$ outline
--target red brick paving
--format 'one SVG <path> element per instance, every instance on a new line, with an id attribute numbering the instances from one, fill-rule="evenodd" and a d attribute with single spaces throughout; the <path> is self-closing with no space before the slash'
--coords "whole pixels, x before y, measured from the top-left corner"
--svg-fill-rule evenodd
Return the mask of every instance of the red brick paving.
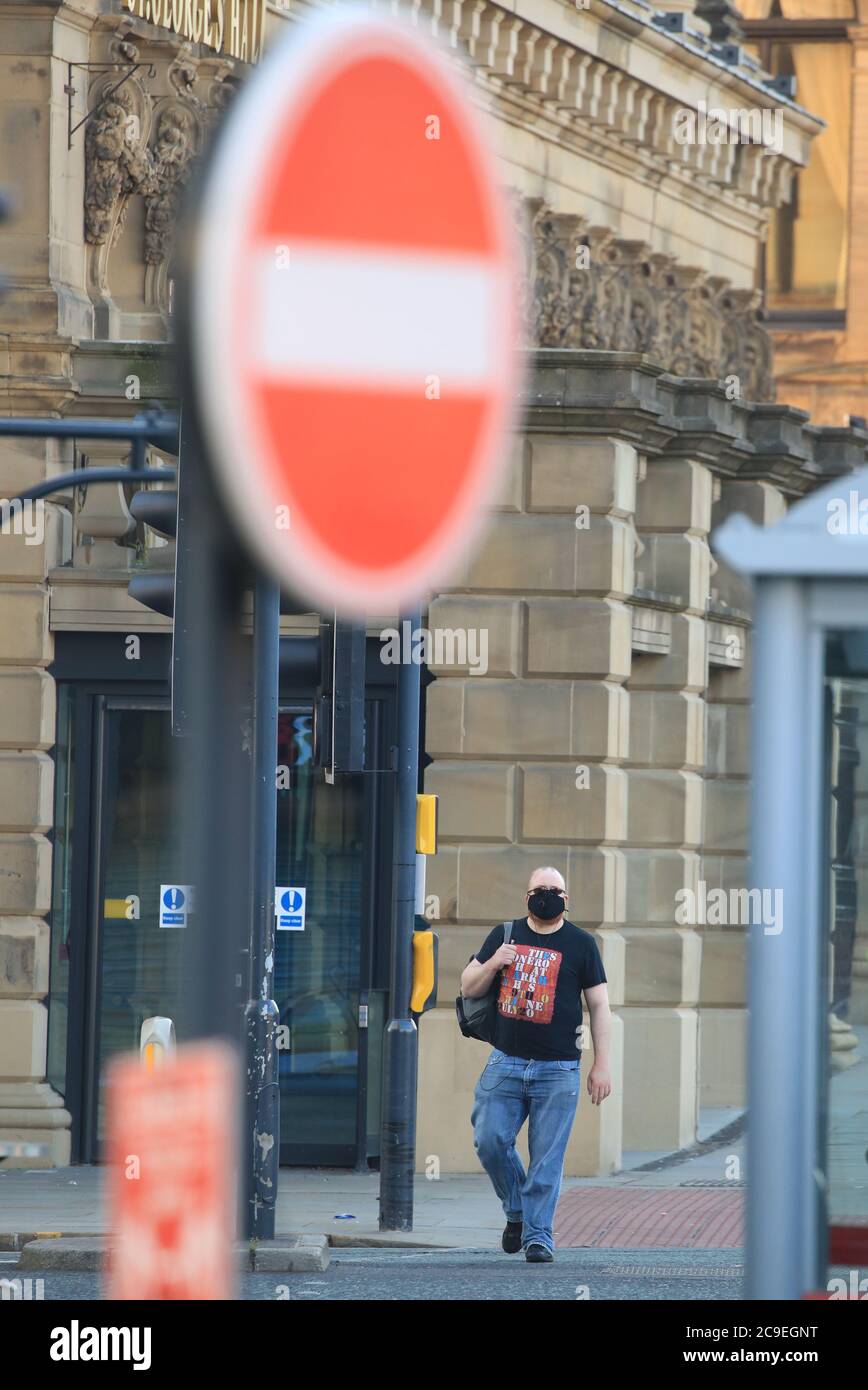
<path id="1" fill-rule="evenodd" d="M 555 1217 L 554 1233 L 556 1246 L 563 1247 L 638 1248 L 721 1248 L 738 1247 L 744 1245 L 744 1193 L 742 1189 L 729 1190 L 718 1188 L 647 1188 L 637 1187 L 611 1188 L 589 1186 L 574 1188 L 562 1194 Z"/>

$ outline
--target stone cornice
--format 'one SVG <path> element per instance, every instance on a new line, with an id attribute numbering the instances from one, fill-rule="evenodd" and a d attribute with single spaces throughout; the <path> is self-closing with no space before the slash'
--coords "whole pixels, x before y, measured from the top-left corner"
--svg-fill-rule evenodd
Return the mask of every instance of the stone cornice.
<path id="1" fill-rule="evenodd" d="M 589 134 L 633 157 L 638 175 L 647 177 L 649 162 L 665 175 L 762 209 L 780 204 L 787 195 L 793 172 L 807 161 L 810 139 L 822 130 L 822 123 L 763 84 L 761 70 L 750 59 L 731 67 L 718 56 L 719 48 L 699 33 L 669 34 L 653 22 L 660 12 L 645 3 L 613 4 L 605 0 L 590 0 L 590 9 L 578 9 L 562 0 L 514 0 L 514 6 L 493 4 L 490 0 L 419 0 L 411 12 L 453 49 L 464 53 L 482 84 L 492 81 L 535 102 L 572 142 Z M 700 100 L 709 108 L 781 111 L 782 150 L 747 144 L 679 143 L 676 137 L 676 112 L 699 109 Z"/>
<path id="2" fill-rule="evenodd" d="M 793 172 L 807 161 L 810 141 L 823 126 L 800 106 L 768 89 L 757 63 L 743 52 L 739 64 L 723 62 L 723 49 L 695 28 L 672 34 L 660 28 L 660 10 L 641 0 L 589 0 L 586 10 L 564 0 L 506 0 L 501 6 L 489 0 L 417 0 L 399 7 L 381 0 L 380 9 L 398 8 L 453 51 L 463 53 L 490 105 L 505 101 L 530 102 L 553 137 L 600 160 L 607 148 L 617 155 L 618 166 L 644 182 L 665 177 L 711 195 L 731 206 L 760 213 L 786 199 Z M 676 113 L 698 110 L 700 101 L 708 108 L 781 112 L 781 149 L 752 144 L 679 143 L 676 137 Z M 92 0 L 72 0 L 64 8 L 112 26 L 129 17 L 125 9 L 107 13 Z M 314 6 L 296 0 L 291 9 L 270 11 L 273 15 L 293 22 Z M 168 38 L 168 31 L 137 21 L 137 27 L 153 41 Z M 200 45 L 189 46 L 202 58 L 214 55 Z"/>
<path id="3" fill-rule="evenodd" d="M 696 29 L 674 34 L 660 29 L 660 10 L 641 0 L 588 0 L 588 9 L 563 0 L 505 0 L 500 6 L 489 0 L 416 0 L 404 6 L 381 0 L 377 8 L 400 11 L 468 61 L 475 80 L 499 114 L 501 103 L 530 103 L 561 142 L 600 160 L 607 148 L 643 182 L 667 178 L 757 214 L 786 200 L 793 173 L 807 162 L 810 142 L 824 124 L 764 84 L 764 72 L 745 52 L 736 66 L 723 61 L 721 48 Z M 675 136 L 677 112 L 699 109 L 700 101 L 709 109 L 781 111 L 782 149 L 749 144 L 679 143 Z M 292 21 L 317 6 L 302 0 L 285 15 Z"/>
<path id="4" fill-rule="evenodd" d="M 868 430 L 812 425 L 806 412 L 782 405 L 729 400 L 723 382 L 674 377 L 642 354 L 600 352 L 560 349 L 541 349 L 527 355 L 528 376 L 524 396 L 524 427 L 528 432 L 613 436 L 626 440 L 651 459 L 664 455 L 697 458 L 719 477 L 768 481 L 790 497 L 799 497 L 824 482 L 865 466 L 868 453 Z"/>
<path id="5" fill-rule="evenodd" d="M 537 433 L 572 433 L 623 438 L 647 456 L 683 456 L 702 462 L 719 477 L 768 481 L 794 498 L 830 479 L 866 466 L 868 432 L 859 429 L 812 424 L 807 413 L 789 406 L 731 400 L 720 380 L 676 377 L 644 354 L 543 348 L 525 354 L 527 374 L 520 403 L 526 431 Z M 173 350 L 169 344 L 135 343 L 82 343 L 75 348 L 75 377 L 81 377 L 80 399 L 63 413 L 93 415 L 95 398 L 91 378 L 98 379 L 104 358 L 150 361 L 154 376 L 145 395 L 169 402 L 173 380 Z M 101 411 L 124 416 L 133 408 L 123 397 L 121 377 L 114 397 L 99 393 Z M 84 369 L 84 359 L 92 359 L 95 367 Z"/>
<path id="6" fill-rule="evenodd" d="M 591 0 L 590 13 L 599 13 L 611 27 L 626 27 L 627 15 L 632 23 L 629 33 L 640 36 L 643 44 L 667 57 L 670 70 L 666 89 L 673 96 L 690 104 L 689 95 L 683 91 L 683 69 L 685 65 L 703 76 L 703 83 L 707 85 L 710 68 L 713 81 L 719 89 L 705 87 L 703 94 L 711 105 L 721 100 L 724 90 L 738 98 L 737 105 L 747 100 L 764 107 L 781 107 L 793 129 L 803 131 L 812 137 L 824 125 L 797 102 L 772 91 L 764 82 L 768 75 L 751 55 L 742 50 L 737 64 L 725 61 L 719 43 L 690 25 L 691 16 L 685 16 L 686 26 L 683 32 L 668 31 L 660 27 L 661 14 L 666 8 L 665 4 L 651 5 L 645 0 Z M 568 7 L 567 0 L 553 0 Z"/>

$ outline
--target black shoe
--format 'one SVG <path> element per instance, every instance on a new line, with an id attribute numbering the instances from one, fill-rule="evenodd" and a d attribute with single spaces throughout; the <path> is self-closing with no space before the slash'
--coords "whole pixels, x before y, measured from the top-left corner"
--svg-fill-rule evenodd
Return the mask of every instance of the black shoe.
<path id="1" fill-rule="evenodd" d="M 522 1221 L 508 1221 L 502 1236 L 502 1248 L 508 1254 L 518 1253 L 522 1247 L 522 1231 L 523 1225 Z"/>
<path id="2" fill-rule="evenodd" d="M 532 1243 L 525 1249 L 525 1257 L 527 1262 L 553 1262 L 553 1253 L 544 1245 L 540 1243 Z"/>

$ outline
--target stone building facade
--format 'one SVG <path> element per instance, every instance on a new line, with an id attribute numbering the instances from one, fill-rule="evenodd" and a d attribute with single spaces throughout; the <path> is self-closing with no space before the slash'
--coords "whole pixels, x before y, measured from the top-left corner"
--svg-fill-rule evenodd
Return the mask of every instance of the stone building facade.
<path id="1" fill-rule="evenodd" d="M 615 1012 L 613 1099 L 576 1125 L 569 1172 L 616 1170 L 624 1148 L 676 1148 L 695 1139 L 699 1104 L 738 1105 L 744 1089 L 744 931 L 675 922 L 679 889 L 743 885 L 745 876 L 750 599 L 743 583 L 715 561 L 708 541 L 714 525 L 734 509 L 771 523 L 794 497 L 863 462 L 868 436 L 851 429 L 812 426 L 804 413 L 775 402 L 774 366 L 754 279 L 757 245 L 819 127 L 810 114 L 775 91 L 749 56 L 721 51 L 708 20 L 673 2 L 669 18 L 643 0 L 520 0 L 509 10 L 487 0 L 459 0 L 447 8 L 424 1 L 410 13 L 468 62 L 524 238 L 528 376 L 523 422 L 484 545 L 430 605 L 428 625 L 488 630 L 488 673 L 443 667 L 427 695 L 426 789 L 441 794 L 441 848 L 429 871 L 441 939 L 440 1006 L 420 1023 L 419 1160 L 436 1153 L 445 1171 L 475 1168 L 469 1125 L 462 1123 L 482 1051 L 458 1037 L 450 1004 L 461 968 L 492 923 L 519 912 L 528 870 L 545 862 L 561 867 L 570 883 L 572 918 L 599 934 Z M 128 417 L 151 399 L 173 404 L 171 239 L 180 196 L 202 146 L 255 59 L 305 7 L 254 0 L 193 0 L 192 6 L 119 0 L 0 0 L 0 141 L 16 213 L 2 235 L 1 411 L 11 415 Z M 161 632 L 167 622 L 129 600 L 126 582 L 143 557 L 123 487 L 72 489 L 50 503 L 42 542 L 0 536 L 0 1136 L 48 1143 L 53 1163 L 69 1158 L 69 1110 L 46 1069 L 55 807 L 56 688 L 52 668 L 56 635 Z M 677 120 L 704 106 L 782 110 L 779 146 L 679 142 Z M 84 462 L 116 461 L 118 448 L 4 441 L 0 454 L 0 497 Z"/>
<path id="2" fill-rule="evenodd" d="M 802 413 L 782 405 L 728 400 L 723 383 L 673 377 L 643 355 L 560 350 L 537 352 L 524 432 L 513 457 L 508 489 L 482 548 L 456 587 L 432 605 L 430 625 L 489 629 L 488 672 L 442 668 L 428 693 L 427 748 L 436 760 L 426 773 L 426 789 L 440 792 L 445 840 L 428 881 L 441 898 L 441 992 L 448 997 L 490 923 L 520 914 L 528 873 L 543 862 L 556 866 L 568 880 L 571 919 L 596 933 L 607 971 L 616 1023 L 613 1038 L 614 1104 L 587 1111 L 573 1132 L 567 1172 L 588 1174 L 618 1170 L 623 1149 L 674 1150 L 695 1142 L 699 1107 L 736 1107 L 744 1102 L 746 928 L 723 912 L 679 922 L 682 889 L 701 901 L 717 889 L 730 895 L 747 883 L 749 756 L 750 599 L 745 581 L 714 559 L 708 540 L 715 526 L 737 510 L 766 525 L 780 518 L 790 500 L 865 461 L 865 431 L 807 426 Z M 482 1050 L 456 1036 L 451 1010 L 443 1007 L 422 1021 L 422 1096 L 419 1151 L 462 1171 L 473 1157 L 468 1133 L 447 1118 L 470 1103 Z"/>

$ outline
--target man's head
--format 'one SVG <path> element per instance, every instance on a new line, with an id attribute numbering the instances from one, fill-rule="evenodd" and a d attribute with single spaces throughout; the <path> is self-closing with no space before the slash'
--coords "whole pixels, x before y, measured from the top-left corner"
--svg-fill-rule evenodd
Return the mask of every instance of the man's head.
<path id="1" fill-rule="evenodd" d="M 542 921 L 553 921 L 564 914 L 568 902 L 565 881 L 561 873 L 552 866 L 537 868 L 530 876 L 526 896 L 530 915 Z"/>

